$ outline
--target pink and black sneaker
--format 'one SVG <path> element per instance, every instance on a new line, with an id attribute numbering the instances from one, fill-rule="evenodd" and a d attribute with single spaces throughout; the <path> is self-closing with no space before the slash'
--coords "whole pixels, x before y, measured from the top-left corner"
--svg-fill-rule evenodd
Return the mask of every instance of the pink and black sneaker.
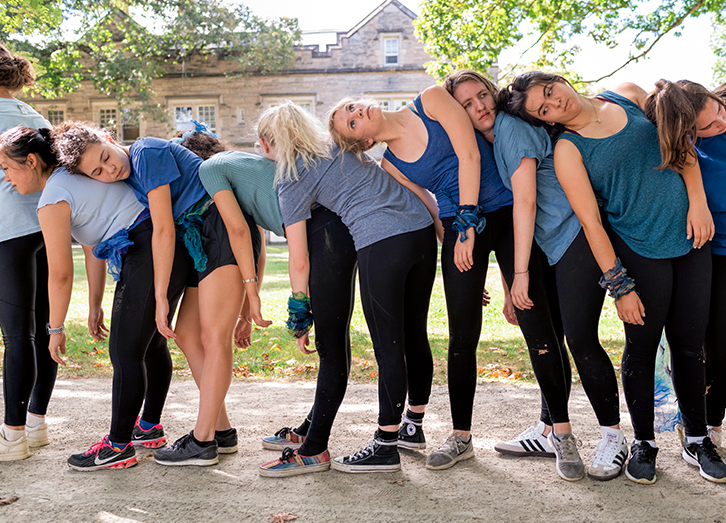
<path id="1" fill-rule="evenodd" d="M 163 427 L 160 423 L 153 426 L 147 430 L 143 429 L 140 424 L 140 416 L 136 421 L 132 434 L 132 442 L 134 446 L 142 446 L 146 448 L 159 448 L 167 445 L 167 439 L 164 433 Z"/>
<path id="2" fill-rule="evenodd" d="M 99 442 L 93 445 L 85 452 L 73 455 L 68 458 L 68 463 L 71 468 L 81 471 L 91 471 L 105 469 L 117 469 L 128 468 L 134 466 L 138 463 L 135 453 L 135 449 L 131 442 L 120 449 L 114 447 L 106 436 Z"/>

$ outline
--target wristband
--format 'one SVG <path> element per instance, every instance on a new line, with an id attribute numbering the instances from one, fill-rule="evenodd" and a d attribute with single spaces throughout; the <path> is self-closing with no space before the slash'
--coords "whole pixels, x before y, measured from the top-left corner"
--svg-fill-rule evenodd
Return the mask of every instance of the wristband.
<path id="1" fill-rule="evenodd" d="M 47 334 L 51 335 L 63 333 L 65 331 L 64 326 L 62 323 L 59 327 L 55 328 L 51 328 L 49 322 L 48 324 L 47 322 L 46 327 Z"/>
<path id="2" fill-rule="evenodd" d="M 313 317 L 310 298 L 302 292 L 295 292 L 288 298 L 288 307 L 289 317 L 286 323 L 289 332 L 294 338 L 298 339 L 304 336 L 310 329 L 313 323 Z"/>
<path id="3" fill-rule="evenodd" d="M 258 276 L 253 277 L 255 278 L 243 279 L 242 282 L 244 284 L 252 282 L 258 283 Z"/>
<path id="4" fill-rule="evenodd" d="M 452 229 L 460 233 L 460 241 L 463 242 L 467 240 L 467 236 L 466 232 L 470 227 L 474 227 L 476 233 L 479 234 L 484 230 L 486 223 L 486 218 L 482 215 L 484 214 L 480 206 L 476 205 L 460 205 L 458 207 L 457 214 L 452 225 Z"/>

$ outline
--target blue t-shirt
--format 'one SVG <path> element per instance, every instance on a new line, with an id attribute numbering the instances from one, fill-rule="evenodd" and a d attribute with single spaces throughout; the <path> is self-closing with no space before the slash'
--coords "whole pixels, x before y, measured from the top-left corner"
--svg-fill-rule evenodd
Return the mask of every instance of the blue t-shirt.
<path id="1" fill-rule="evenodd" d="M 711 244 L 712 252 L 719 255 L 726 255 L 726 134 L 722 134 L 707 138 L 698 138 L 695 145 L 709 208 L 713 217 L 715 228 L 715 234 Z"/>
<path id="2" fill-rule="evenodd" d="M 103 183 L 83 175 L 72 175 L 63 167 L 55 170 L 49 178 L 39 200 L 38 209 L 63 201 L 69 204 L 71 211 L 71 234 L 79 242 L 84 245 L 94 246 L 110 238 L 122 229 L 130 228 L 145 207 L 137 200 L 132 190 L 123 182 Z"/>
<path id="3" fill-rule="evenodd" d="M 198 176 L 199 169 L 202 163 L 202 159 L 184 147 L 162 139 L 151 137 L 147 137 L 136 141 L 130 146 L 131 174 L 125 181 L 133 190 L 137 198 L 144 206 L 148 207 L 148 193 L 152 190 L 164 185 L 169 185 L 171 194 L 173 219 L 177 219 L 191 206 L 205 196 L 206 192 Z"/>
<path id="4" fill-rule="evenodd" d="M 452 217 L 456 215 L 459 203 L 459 162 L 448 135 L 440 123 L 426 116 L 419 95 L 414 101 L 417 113 L 426 127 L 428 138 L 427 146 L 422 156 L 414 162 L 406 162 L 398 158 L 387 148 L 383 156 L 405 176 L 411 181 L 433 193 L 436 198 L 439 211 L 439 218 Z M 487 213 L 513 203 L 511 191 L 504 187 L 498 173 L 491 146 L 483 137 L 476 133 L 476 137 L 480 155 L 480 184 L 478 204 Z"/>
<path id="5" fill-rule="evenodd" d="M 353 237 L 357 251 L 376 242 L 396 235 L 423 229 L 434 222 L 420 199 L 390 176 L 371 159 L 365 163 L 361 163 L 355 154 L 342 152 L 339 146 L 335 145 L 331 149 L 331 158 L 321 158 L 308 170 L 300 159 L 297 164 L 299 180 L 279 182 L 279 202 L 284 224 L 291 225 L 310 218 L 312 204 L 318 203 L 339 215 Z"/>
<path id="6" fill-rule="evenodd" d="M 15 190 L 10 183 L 4 180 L 4 172 L 0 167 L 0 230 L 0 241 L 5 241 L 41 231 L 36 212 L 40 191 L 30 195 L 22 195 Z M 26 103 L 15 99 L 0 98 L 0 133 L 17 126 L 23 126 L 38 129 L 51 127 L 50 123 Z"/>
<path id="7" fill-rule="evenodd" d="M 552 141 L 543 127 L 533 126 L 520 119 L 500 112 L 496 118 L 493 130 L 494 138 L 494 155 L 499 172 L 505 187 L 512 190 L 511 179 L 524 157 L 535 159 L 536 163 L 537 208 L 536 212 L 534 236 L 538 244 L 547 255 L 550 265 L 556 264 L 569 247 L 581 229 L 580 223 L 555 175 Z"/>

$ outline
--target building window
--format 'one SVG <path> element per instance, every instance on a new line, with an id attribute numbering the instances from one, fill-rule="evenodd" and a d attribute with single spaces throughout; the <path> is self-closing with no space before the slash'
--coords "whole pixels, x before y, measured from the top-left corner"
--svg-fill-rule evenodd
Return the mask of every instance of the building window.
<path id="1" fill-rule="evenodd" d="M 131 143 L 140 138 L 140 130 L 138 113 L 132 109 L 124 108 L 122 111 L 122 117 L 121 138 L 123 143 Z"/>
<path id="2" fill-rule="evenodd" d="M 387 92 L 383 93 L 369 92 L 365 96 L 375 99 L 380 105 L 383 110 L 392 111 L 396 111 L 410 103 L 417 96 L 418 92 Z"/>
<path id="3" fill-rule="evenodd" d="M 194 118 L 193 115 L 193 111 L 192 107 L 188 106 L 182 106 L 180 107 L 175 107 L 175 118 L 176 130 L 189 130 L 194 128 L 193 123 L 190 121 Z"/>
<path id="4" fill-rule="evenodd" d="M 64 117 L 64 110 L 47 110 L 47 119 L 50 123 L 50 124 L 54 126 L 59 124 L 63 122 L 65 118 Z"/>
<path id="5" fill-rule="evenodd" d="M 240 125 L 245 125 L 245 109 L 243 108 L 239 108 L 238 123 Z"/>
<path id="6" fill-rule="evenodd" d="M 396 37 L 386 37 L 383 39 L 384 45 L 384 66 L 394 66 L 399 65 L 399 39 L 396 35 Z"/>
<path id="7" fill-rule="evenodd" d="M 98 123 L 102 128 L 112 130 L 117 130 L 117 109 L 107 109 L 103 108 L 99 110 L 99 118 Z"/>
<path id="8" fill-rule="evenodd" d="M 314 95 L 306 95 L 302 96 L 298 95 L 276 95 L 274 96 L 263 96 L 263 104 L 264 108 L 274 108 L 286 101 L 291 101 L 296 105 L 314 116 L 315 114 L 315 102 Z"/>
<path id="9" fill-rule="evenodd" d="M 198 105 L 186 103 L 182 105 L 175 105 L 173 109 L 175 117 L 175 129 L 184 131 L 194 129 L 193 120 L 206 124 L 212 131 L 216 131 L 216 105 Z"/>
<path id="10" fill-rule="evenodd" d="M 211 131 L 215 132 L 216 128 L 216 106 L 200 106 L 198 109 L 198 121 L 207 125 Z"/>

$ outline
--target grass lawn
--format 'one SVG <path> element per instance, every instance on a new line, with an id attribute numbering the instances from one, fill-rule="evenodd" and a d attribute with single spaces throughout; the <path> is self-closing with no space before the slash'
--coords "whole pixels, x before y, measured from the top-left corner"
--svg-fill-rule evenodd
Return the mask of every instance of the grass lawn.
<path id="1" fill-rule="evenodd" d="M 274 322 L 269 328 L 253 330 L 253 345 L 246 349 L 234 348 L 234 376 L 239 379 L 280 380 L 308 380 L 317 377 L 318 357 L 301 353 L 285 328 L 287 298 L 290 292 L 287 274 L 287 246 L 271 245 L 268 249 L 268 260 L 262 292 L 263 314 Z M 530 381 L 534 379 L 525 344 L 519 329 L 508 324 L 501 313 L 503 301 L 498 265 L 492 256 L 486 284 L 493 301 L 483 312 L 483 328 L 478 350 L 478 371 L 481 378 L 489 380 L 521 380 Z M 95 342 L 87 331 L 87 288 L 82 250 L 76 246 L 74 250 L 75 274 L 74 291 L 66 322 L 68 337 L 66 364 L 58 374 L 63 377 L 99 377 L 112 375 L 107 342 Z M 446 311 L 440 267 L 439 267 L 430 306 L 429 317 L 429 336 L 434 358 L 434 382 L 445 383 L 448 338 Z M 360 382 L 374 381 L 377 376 L 377 367 L 358 296 L 351 326 L 352 361 L 351 378 Z M 607 298 L 600 324 L 600 339 L 618 370 L 623 347 L 623 329 L 611 301 Z M 191 373 L 179 348 L 171 341 L 169 345 L 173 360 L 175 377 L 190 377 Z M 104 303 L 104 310 L 110 322 L 110 308 L 114 286 L 109 276 Z M 580 381 L 575 372 L 574 380 Z"/>

